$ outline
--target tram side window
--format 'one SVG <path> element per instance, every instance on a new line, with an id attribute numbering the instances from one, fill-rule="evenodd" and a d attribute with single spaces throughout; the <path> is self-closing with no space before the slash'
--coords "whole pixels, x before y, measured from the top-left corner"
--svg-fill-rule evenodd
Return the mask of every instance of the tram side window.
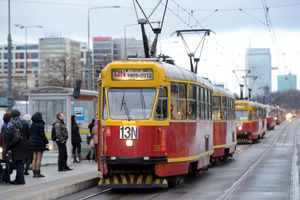
<path id="1" fill-rule="evenodd" d="M 213 108 L 212 115 L 212 119 L 215 120 L 220 120 L 221 118 L 221 97 L 217 96 L 214 96 L 213 99 L 213 103 L 212 110 Z"/>
<path id="2" fill-rule="evenodd" d="M 164 120 L 168 118 L 168 95 L 167 88 L 163 87 L 165 88 L 160 88 L 158 98 L 156 107 L 155 111 L 154 118 L 158 120 Z"/>
<path id="3" fill-rule="evenodd" d="M 107 105 L 106 100 L 105 89 L 103 89 L 103 94 L 102 92 L 103 96 L 103 120 L 107 120 L 107 115 L 108 117 L 107 110 Z"/>
<path id="4" fill-rule="evenodd" d="M 223 106 L 222 113 L 222 119 L 225 120 L 227 119 L 227 98 L 224 96 L 223 95 L 222 102 L 222 108 Z"/>
<path id="5" fill-rule="evenodd" d="M 252 121 L 253 119 L 253 111 L 251 110 L 249 110 L 248 121 Z"/>
<path id="6" fill-rule="evenodd" d="M 171 83 L 171 118 L 177 120 L 181 120 L 186 119 L 187 99 L 187 89 L 186 84 L 180 83 Z"/>
<path id="7" fill-rule="evenodd" d="M 201 88 L 201 119 L 205 119 L 206 112 L 205 103 L 205 95 L 206 97 L 205 93 L 206 93 L 204 88 Z"/>
<path id="8" fill-rule="evenodd" d="M 210 119 L 211 121 L 212 117 L 212 92 L 210 91 L 208 91 L 208 98 L 209 96 L 208 101 L 208 109 L 209 107 L 208 114 L 208 119 Z"/>
<path id="9" fill-rule="evenodd" d="M 190 85 L 189 88 L 189 119 L 196 119 L 196 108 L 197 110 L 196 103 L 197 105 L 196 98 L 196 86 L 194 85 Z"/>
<path id="10" fill-rule="evenodd" d="M 201 105 L 202 105 L 201 102 L 201 96 L 202 98 L 201 93 L 201 87 L 197 87 L 197 111 L 198 119 L 202 119 L 201 114 L 202 116 L 202 112 Z"/>

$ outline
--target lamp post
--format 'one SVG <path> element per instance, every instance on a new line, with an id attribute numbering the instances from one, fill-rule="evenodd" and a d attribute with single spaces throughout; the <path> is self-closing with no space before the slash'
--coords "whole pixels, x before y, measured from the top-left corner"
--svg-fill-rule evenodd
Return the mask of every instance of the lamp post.
<path id="1" fill-rule="evenodd" d="M 126 56 L 124 56 L 126 60 L 127 56 L 127 43 L 126 32 L 126 28 L 132 26 L 136 26 L 140 24 L 126 24 L 128 25 L 124 25 L 124 52 L 125 50 L 124 54 Z"/>
<path id="2" fill-rule="evenodd" d="M 25 30 L 25 58 L 24 56 L 25 62 L 25 86 L 26 90 L 28 88 L 28 84 L 27 69 L 27 49 L 28 51 L 27 46 L 27 34 L 28 28 L 43 28 L 43 26 L 39 25 L 32 25 L 28 26 L 17 24 L 15 24 L 15 26 Z M 26 99 L 26 113 L 28 113 L 27 98 Z"/>
<path id="3" fill-rule="evenodd" d="M 91 90 L 92 88 L 92 78 L 91 65 L 90 48 L 90 11 L 93 10 L 97 9 L 112 8 L 120 8 L 120 6 L 102 6 L 98 7 L 94 7 L 88 8 L 88 43 L 87 60 L 88 76 L 88 89 Z"/>
<path id="4" fill-rule="evenodd" d="M 11 53 L 12 41 L 11 34 L 10 17 L 10 0 L 8 0 L 8 39 L 7 37 L 8 45 L 8 80 L 7 97 L 7 111 L 10 112 L 12 111 L 13 103 L 12 86 L 12 62 L 11 64 L 12 57 Z"/>

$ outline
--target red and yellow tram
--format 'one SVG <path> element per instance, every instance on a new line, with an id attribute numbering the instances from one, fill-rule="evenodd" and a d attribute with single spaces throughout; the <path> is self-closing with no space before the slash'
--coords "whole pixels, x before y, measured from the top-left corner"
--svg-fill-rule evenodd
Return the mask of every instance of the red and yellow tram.
<path id="1" fill-rule="evenodd" d="M 154 61 L 126 61 L 112 62 L 101 72 L 101 76 L 98 81 L 99 95 L 98 118 L 101 129 L 100 140 L 102 144 L 99 166 L 102 175 L 98 185 L 102 187 L 119 188 L 142 187 L 165 187 L 176 184 L 183 175 L 189 174 L 196 175 L 199 171 L 207 169 L 213 152 L 212 93 L 212 86 L 210 82 L 189 71 L 167 63 Z"/>
<path id="2" fill-rule="evenodd" d="M 255 102 L 244 100 L 238 100 L 240 101 L 235 101 L 235 105 L 236 125 L 236 130 L 237 134 L 238 142 L 255 142 L 257 141 L 265 135 L 266 130 L 267 126 L 266 115 L 266 106 L 262 104 Z"/>
<path id="3" fill-rule="evenodd" d="M 224 88 L 215 87 L 213 91 L 212 111 L 213 127 L 213 146 L 214 152 L 212 158 L 212 165 L 219 159 L 223 159 L 229 157 L 233 155 L 236 149 L 237 142 L 236 133 L 235 110 L 235 98 L 233 94 L 227 90 L 223 89 Z"/>
<path id="4" fill-rule="evenodd" d="M 278 125 L 286 119 L 286 110 L 282 108 L 281 108 L 278 106 L 276 106 L 276 119 L 275 117 L 276 121 L 276 125 Z"/>
<path id="5" fill-rule="evenodd" d="M 268 104 L 266 108 L 267 120 L 267 129 L 269 130 L 273 130 L 275 128 L 276 124 L 276 108 L 273 106 L 269 105 Z"/>

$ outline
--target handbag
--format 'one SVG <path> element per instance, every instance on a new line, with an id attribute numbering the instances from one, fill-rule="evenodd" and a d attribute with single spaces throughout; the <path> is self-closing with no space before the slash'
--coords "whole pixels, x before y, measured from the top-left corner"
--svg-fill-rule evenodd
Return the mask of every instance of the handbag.
<path id="1" fill-rule="evenodd" d="M 22 141 L 22 139 L 23 139 L 19 129 L 13 124 L 13 133 L 11 137 L 9 142 L 9 146 L 11 146 Z"/>
<path id="2" fill-rule="evenodd" d="M 93 137 L 90 141 L 90 145 L 89 143 L 90 148 L 94 148 L 95 147 L 93 139 Z"/>

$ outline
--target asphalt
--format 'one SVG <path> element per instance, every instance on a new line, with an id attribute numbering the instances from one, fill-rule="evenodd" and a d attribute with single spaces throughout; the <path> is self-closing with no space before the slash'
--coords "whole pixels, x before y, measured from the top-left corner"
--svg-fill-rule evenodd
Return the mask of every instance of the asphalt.
<path id="1" fill-rule="evenodd" d="M 80 163 L 69 163 L 69 166 L 74 170 L 70 171 L 58 172 L 57 162 L 58 152 L 45 152 L 43 158 L 42 162 L 41 173 L 46 176 L 43 178 L 33 178 L 31 169 L 29 172 L 31 174 L 25 177 L 26 185 L 15 185 L 0 183 L 0 199 L 20 199 L 44 199 L 42 200 L 51 199 L 56 199 L 60 197 L 68 195 L 97 185 L 98 181 L 97 167 L 97 163 L 93 161 L 84 160 Z M 14 180 L 15 176 L 15 169 L 14 172 L 11 176 L 11 180 Z"/>

